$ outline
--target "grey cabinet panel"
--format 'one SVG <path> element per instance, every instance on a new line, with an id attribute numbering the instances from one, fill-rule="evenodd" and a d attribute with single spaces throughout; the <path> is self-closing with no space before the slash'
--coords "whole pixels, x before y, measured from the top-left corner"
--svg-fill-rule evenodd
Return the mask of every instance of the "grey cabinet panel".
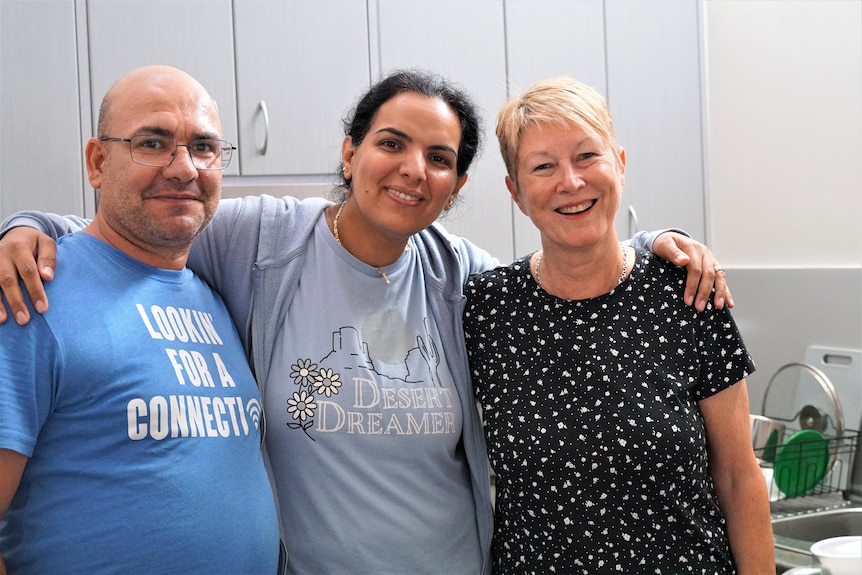
<path id="1" fill-rule="evenodd" d="M 63 213 L 84 214 L 83 141 L 81 137 L 78 89 L 77 46 L 74 2 L 64 1 L 1 0 L 0 8 L 0 138 L 0 218 L 24 209 L 35 209 Z"/>
<path id="2" fill-rule="evenodd" d="M 366 0 L 236 0 L 234 4 L 236 39 L 236 69 L 238 88 L 241 168 L 243 175 L 304 174 L 328 174 L 338 166 L 343 135 L 341 120 L 357 96 L 369 86 L 370 70 Z"/>
<path id="3" fill-rule="evenodd" d="M 92 119 L 94 126 L 83 128 L 94 130 L 102 97 L 119 77 L 136 67 L 153 64 L 166 64 L 180 68 L 195 77 L 209 92 L 218 104 L 222 122 L 223 138 L 237 145 L 237 133 L 236 90 L 233 71 L 234 59 L 231 0 L 175 0 L 160 2 L 144 0 L 119 0 L 109 1 L 89 0 L 87 4 L 90 53 L 89 68 L 92 92 Z M 225 174 L 238 174 L 238 163 L 234 160 Z"/>
<path id="4" fill-rule="evenodd" d="M 603 0 L 506 0 L 506 38 L 510 97 L 519 94 L 538 81 L 558 76 L 567 76 L 594 87 L 602 93 L 606 93 L 605 42 Z M 528 218 L 514 205 L 515 254 L 522 255 L 541 248 L 539 232 Z"/>
<path id="5" fill-rule="evenodd" d="M 484 113 L 485 128 L 485 148 L 481 156 L 475 161 L 455 208 L 441 221 L 450 231 L 468 238 L 507 263 L 513 256 L 512 204 L 504 183 L 505 173 L 493 133 L 495 114 L 506 99 L 505 43 L 502 0 L 378 0 L 377 39 L 379 43 L 379 67 L 382 74 L 401 68 L 421 68 L 434 71 L 457 83 L 470 93 Z"/>
<path id="6" fill-rule="evenodd" d="M 699 2 L 684 0 L 616 0 L 610 1 L 506 0 L 506 18 L 509 83 L 513 95 L 537 81 L 562 74 L 594 86 L 606 96 L 614 116 L 618 139 L 627 152 L 626 186 L 617 220 L 618 235 L 625 239 L 639 229 L 682 227 L 698 239 L 705 240 L 704 191 L 704 160 L 701 117 L 700 30 Z M 540 247 L 539 235 L 529 220 L 517 212 L 514 219 L 517 253 L 525 253 Z M 637 226 L 628 214 L 637 215 Z"/>
<path id="7" fill-rule="evenodd" d="M 636 211 L 640 229 L 652 230 L 665 227 L 682 227 L 697 239 L 706 240 L 704 205 L 704 163 L 700 61 L 700 3 L 687 0 L 616 0 L 606 3 L 607 65 L 607 97 L 614 116 L 618 139 L 627 154 L 626 187 L 617 221 L 617 227 L 622 237 L 628 237 L 633 230 L 627 220 L 630 205 Z"/>
<path id="8" fill-rule="evenodd" d="M 505 0 L 506 37 L 510 95 L 519 93 L 538 81 L 558 76 L 568 76 L 594 87 L 604 94 L 606 85 L 604 17 L 602 0 Z"/>
<path id="9" fill-rule="evenodd" d="M 341 120 L 357 96 L 379 75 L 404 66 L 434 70 L 466 87 L 485 114 L 485 148 L 471 170 L 459 204 L 442 220 L 451 231 L 464 235 L 506 261 L 539 247 L 538 233 L 509 199 L 503 180 L 505 173 L 494 135 L 495 114 L 507 97 L 543 78 L 565 74 L 593 85 L 606 94 L 615 116 L 620 142 L 627 150 L 626 192 L 618 221 L 621 237 L 631 233 L 625 217 L 629 204 L 637 211 L 641 230 L 676 225 L 706 239 L 701 81 L 701 2 L 689 0 L 359 0 L 111 0 L 47 1 L 0 0 L 3 51 L 0 100 L 4 152 L 0 169 L 0 214 L 27 207 L 79 213 L 87 206 L 81 144 L 94 132 L 101 97 L 117 78 L 136 66 L 155 63 L 176 65 L 198 78 L 219 102 L 225 138 L 237 144 L 240 152 L 226 175 L 258 175 L 285 182 L 310 175 L 319 184 L 338 166 L 342 136 Z M 39 154 L 50 158 L 51 170 L 36 170 Z M 27 51 L 30 61 L 7 56 Z M 266 105 L 268 126 L 264 126 L 261 102 Z M 43 135 L 51 133 L 50 154 Z"/>

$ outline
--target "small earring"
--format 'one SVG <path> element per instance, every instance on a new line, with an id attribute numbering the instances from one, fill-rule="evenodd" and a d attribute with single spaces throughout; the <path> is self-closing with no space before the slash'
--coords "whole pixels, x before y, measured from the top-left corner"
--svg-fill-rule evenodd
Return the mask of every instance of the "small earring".
<path id="1" fill-rule="evenodd" d="M 454 198 L 451 198 L 450 196 L 450 198 L 445 206 L 445 210 L 450 210 L 453 206 L 454 202 Z"/>

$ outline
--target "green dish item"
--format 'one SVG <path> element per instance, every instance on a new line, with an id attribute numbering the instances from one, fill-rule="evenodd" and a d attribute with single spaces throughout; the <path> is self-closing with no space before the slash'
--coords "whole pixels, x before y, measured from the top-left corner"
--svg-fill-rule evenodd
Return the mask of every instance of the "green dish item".
<path id="1" fill-rule="evenodd" d="M 827 471 L 829 459 L 829 449 L 827 440 L 820 432 L 808 429 L 794 433 L 777 452 L 774 463 L 774 481 L 778 488 L 789 498 L 802 496 L 813 489 L 817 484 L 821 482 Z"/>

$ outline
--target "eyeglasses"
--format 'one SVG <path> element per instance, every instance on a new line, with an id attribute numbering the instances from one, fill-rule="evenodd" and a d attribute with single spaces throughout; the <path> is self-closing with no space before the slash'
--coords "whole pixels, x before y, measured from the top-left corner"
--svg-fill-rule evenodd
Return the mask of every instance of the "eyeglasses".
<path id="1" fill-rule="evenodd" d="M 186 147 L 189 153 L 195 168 L 202 170 L 224 170 L 229 164 L 232 157 L 232 152 L 237 149 L 227 141 L 214 139 L 197 139 L 187 144 L 178 144 L 173 138 L 149 134 L 144 134 L 126 138 L 100 137 L 101 142 L 129 142 L 131 159 L 138 164 L 155 167 L 164 167 L 170 165 L 176 156 L 178 147 Z"/>

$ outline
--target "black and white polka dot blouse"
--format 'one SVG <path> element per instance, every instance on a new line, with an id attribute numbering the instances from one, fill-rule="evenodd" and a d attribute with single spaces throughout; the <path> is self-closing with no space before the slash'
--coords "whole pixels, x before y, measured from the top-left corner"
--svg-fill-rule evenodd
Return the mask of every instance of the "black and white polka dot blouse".
<path id="1" fill-rule="evenodd" d="M 609 293 L 589 300 L 571 301 L 559 299 L 541 290 L 530 275 L 528 258 L 471 278 L 466 288 L 465 330 L 473 380 L 483 412 L 491 462 L 498 476 L 493 553 L 495 573 L 628 573 L 734 573 L 725 527 L 708 470 L 705 430 L 697 403 L 748 376 L 754 367 L 729 312 L 711 306 L 701 313 L 683 303 L 685 271 L 649 254 L 640 251 L 630 277 Z"/>

